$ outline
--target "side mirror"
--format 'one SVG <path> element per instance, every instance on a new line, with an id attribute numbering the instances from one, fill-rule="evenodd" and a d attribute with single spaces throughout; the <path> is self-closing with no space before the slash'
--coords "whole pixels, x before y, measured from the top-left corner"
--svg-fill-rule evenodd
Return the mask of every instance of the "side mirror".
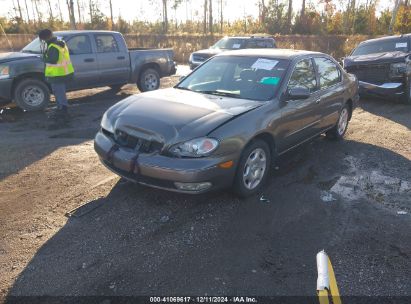
<path id="1" fill-rule="evenodd" d="M 300 87 L 294 87 L 296 88 L 289 89 L 288 92 L 287 100 L 298 100 L 307 99 L 309 96 L 310 98 L 310 90 L 306 88 Z"/>

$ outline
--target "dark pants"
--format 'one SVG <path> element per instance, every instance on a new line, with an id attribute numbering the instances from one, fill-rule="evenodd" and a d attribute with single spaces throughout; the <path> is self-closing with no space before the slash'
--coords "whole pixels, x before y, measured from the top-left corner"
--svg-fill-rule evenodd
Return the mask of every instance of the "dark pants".
<path id="1" fill-rule="evenodd" d="M 62 109 L 64 105 L 66 107 L 68 106 L 68 102 L 66 96 L 66 84 L 63 82 L 59 83 L 50 83 L 52 90 L 53 93 L 55 97 L 58 109 Z"/>

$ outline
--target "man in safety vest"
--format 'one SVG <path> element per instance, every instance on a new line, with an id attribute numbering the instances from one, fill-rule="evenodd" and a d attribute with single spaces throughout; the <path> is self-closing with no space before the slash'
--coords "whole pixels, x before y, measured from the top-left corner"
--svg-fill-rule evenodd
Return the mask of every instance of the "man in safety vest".
<path id="1" fill-rule="evenodd" d="M 68 118 L 68 104 L 66 96 L 66 84 L 73 79 L 74 69 L 70 59 L 69 51 L 65 42 L 59 39 L 53 35 L 52 31 L 48 29 L 44 29 L 39 32 L 39 39 L 45 41 L 47 44 L 47 49 L 44 55 L 44 59 L 46 64 L 45 71 L 45 76 L 47 81 L 51 86 L 52 91 L 55 97 L 57 105 L 57 117 L 61 117 Z"/>

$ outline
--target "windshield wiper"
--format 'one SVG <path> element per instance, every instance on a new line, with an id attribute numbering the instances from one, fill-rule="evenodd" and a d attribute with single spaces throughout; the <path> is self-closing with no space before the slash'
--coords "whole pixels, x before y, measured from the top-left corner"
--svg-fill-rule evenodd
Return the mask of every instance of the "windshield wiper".
<path id="1" fill-rule="evenodd" d="M 183 90 L 192 91 L 192 90 L 186 87 L 177 87 L 179 86 L 175 87 L 175 88 Z"/>
<path id="2" fill-rule="evenodd" d="M 209 90 L 211 91 L 197 91 L 195 92 L 206 94 L 221 96 L 236 98 L 238 98 L 241 96 L 238 94 L 228 92 L 220 91 L 213 91 Z"/>
<path id="3" fill-rule="evenodd" d="M 31 50 L 23 50 L 20 52 L 24 53 L 39 54 L 41 53 Z"/>

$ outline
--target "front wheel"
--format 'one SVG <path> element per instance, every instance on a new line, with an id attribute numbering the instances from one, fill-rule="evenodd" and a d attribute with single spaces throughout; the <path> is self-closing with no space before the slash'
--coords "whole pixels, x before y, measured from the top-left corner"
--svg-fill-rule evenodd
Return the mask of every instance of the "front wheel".
<path id="1" fill-rule="evenodd" d="M 159 74 L 155 69 L 149 68 L 148 68 L 141 73 L 140 77 L 137 82 L 137 86 L 140 91 L 143 92 L 151 91 L 156 90 L 160 87 L 160 78 Z"/>
<path id="2" fill-rule="evenodd" d="M 269 174 L 269 170 L 271 161 L 271 156 L 269 146 L 263 141 L 258 139 L 255 140 L 244 149 L 238 165 L 233 187 L 234 192 L 241 197 L 246 197 L 257 193 L 263 186 Z"/>
<path id="3" fill-rule="evenodd" d="M 46 84 L 42 81 L 38 79 L 31 78 L 27 78 L 20 81 L 16 86 L 14 92 L 14 98 L 15 102 L 18 106 L 24 110 L 29 111 L 38 111 L 46 108 L 49 102 L 50 97 L 50 93 L 49 89 Z"/>
<path id="4" fill-rule="evenodd" d="M 402 101 L 404 104 L 411 105 L 411 79 L 407 79 L 406 82 L 404 94 L 402 98 Z"/>
<path id="5" fill-rule="evenodd" d="M 338 120 L 336 125 L 330 130 L 325 135 L 329 138 L 339 140 L 343 138 L 347 130 L 349 121 L 350 111 L 350 110 L 347 104 L 341 109 Z"/>

